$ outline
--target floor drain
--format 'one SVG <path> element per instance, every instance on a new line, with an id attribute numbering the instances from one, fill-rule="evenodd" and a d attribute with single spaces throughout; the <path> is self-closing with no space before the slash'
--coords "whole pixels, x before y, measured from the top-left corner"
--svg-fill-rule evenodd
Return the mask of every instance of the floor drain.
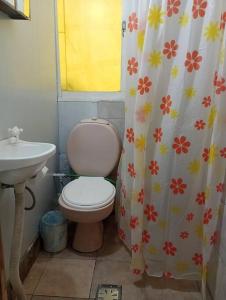
<path id="1" fill-rule="evenodd" d="M 98 285 L 96 296 L 95 300 L 121 300 L 122 298 L 122 287 L 118 285 L 114 285 L 102 284 L 103 285 Z"/>

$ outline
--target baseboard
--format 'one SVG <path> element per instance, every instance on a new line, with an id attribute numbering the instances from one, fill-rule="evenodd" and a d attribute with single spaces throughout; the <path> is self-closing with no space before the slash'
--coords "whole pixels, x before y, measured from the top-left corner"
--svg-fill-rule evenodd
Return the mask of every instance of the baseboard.
<path id="1" fill-rule="evenodd" d="M 40 238 L 37 238 L 30 246 L 22 257 L 21 259 L 20 266 L 20 277 L 23 282 L 24 280 L 28 274 L 32 266 L 37 258 L 40 251 L 41 246 L 41 242 Z M 8 296 L 9 300 L 15 300 L 16 298 L 14 294 L 11 286 L 9 282 L 8 283 Z"/>

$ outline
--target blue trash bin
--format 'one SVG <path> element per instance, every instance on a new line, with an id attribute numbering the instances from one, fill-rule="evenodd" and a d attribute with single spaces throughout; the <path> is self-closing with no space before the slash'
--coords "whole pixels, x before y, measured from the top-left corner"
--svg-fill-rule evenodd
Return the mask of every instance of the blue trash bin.
<path id="1" fill-rule="evenodd" d="M 41 218 L 40 227 L 40 234 L 43 240 L 43 242 L 44 250 L 48 252 L 54 253 L 59 252 L 66 248 L 67 242 L 67 220 L 59 210 L 52 210 L 48 212 Z"/>

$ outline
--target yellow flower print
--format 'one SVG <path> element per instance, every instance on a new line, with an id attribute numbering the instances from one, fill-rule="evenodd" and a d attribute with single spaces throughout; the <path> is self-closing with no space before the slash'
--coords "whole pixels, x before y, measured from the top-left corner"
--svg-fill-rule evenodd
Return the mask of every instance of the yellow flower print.
<path id="1" fill-rule="evenodd" d="M 187 262 L 183 261 L 178 261 L 176 264 L 176 270 L 179 272 L 183 273 L 187 271 L 188 271 L 189 267 L 189 264 Z"/>
<path id="2" fill-rule="evenodd" d="M 159 220 L 158 223 L 159 228 L 163 230 L 167 228 L 167 222 L 164 220 Z"/>
<path id="3" fill-rule="evenodd" d="M 179 67 L 175 65 L 176 66 L 173 66 L 171 70 L 171 74 L 172 78 L 176 79 L 178 77 L 179 73 Z"/>
<path id="4" fill-rule="evenodd" d="M 140 136 L 135 139 L 135 147 L 140 151 L 144 151 L 146 144 L 146 140 L 144 136 L 144 135 L 141 134 Z"/>
<path id="5" fill-rule="evenodd" d="M 154 51 L 150 53 L 149 58 L 149 60 L 148 60 L 151 66 L 151 67 L 156 68 L 158 68 L 162 63 L 162 56 L 160 51 L 158 51 L 154 50 Z"/>
<path id="6" fill-rule="evenodd" d="M 129 94 L 131 96 L 136 96 L 136 89 L 132 87 L 131 89 L 130 87 Z"/>
<path id="7" fill-rule="evenodd" d="M 179 115 L 180 114 L 176 111 L 178 110 L 173 109 L 170 111 L 170 115 L 171 119 L 177 119 Z"/>
<path id="8" fill-rule="evenodd" d="M 162 11 L 160 6 L 154 5 L 150 8 L 149 13 L 148 19 L 150 27 L 153 27 L 154 29 L 158 29 L 158 28 L 163 22 L 163 18 L 164 12 Z"/>
<path id="9" fill-rule="evenodd" d="M 177 206 L 171 206 L 170 210 L 172 214 L 176 215 L 180 215 L 181 213 L 181 208 Z"/>
<path id="10" fill-rule="evenodd" d="M 161 184 L 157 182 L 153 184 L 153 191 L 157 193 L 160 193 L 162 189 L 161 186 Z"/>
<path id="11" fill-rule="evenodd" d="M 160 150 L 159 150 L 161 155 L 166 155 L 167 154 L 169 150 L 167 145 L 163 144 L 160 144 Z"/>
<path id="12" fill-rule="evenodd" d="M 143 112 L 144 110 L 145 114 L 151 113 L 152 111 L 152 104 L 147 102 L 146 102 L 143 107 Z"/>
<path id="13" fill-rule="evenodd" d="M 210 111 L 208 118 L 208 128 L 212 128 L 214 124 L 217 114 L 217 111 L 216 106 L 213 106 Z"/>
<path id="14" fill-rule="evenodd" d="M 180 16 L 179 21 L 180 26 L 182 27 L 186 27 L 188 25 L 189 21 L 189 15 L 185 13 L 184 14 Z"/>
<path id="15" fill-rule="evenodd" d="M 205 28 L 205 30 L 204 35 L 207 41 L 210 41 L 215 42 L 220 36 L 220 27 L 218 22 L 213 22 L 211 21 Z"/>
<path id="16" fill-rule="evenodd" d="M 188 168 L 189 171 L 191 175 L 196 175 L 200 172 L 201 166 L 200 162 L 198 160 L 194 160 L 190 162 Z"/>
<path id="17" fill-rule="evenodd" d="M 187 100 L 191 100 L 196 96 L 196 92 L 195 88 L 191 87 L 189 87 L 184 90 L 184 94 L 187 99 Z"/>
<path id="18" fill-rule="evenodd" d="M 203 225 L 204 224 L 198 224 L 195 229 L 195 234 L 196 234 L 198 238 L 203 240 L 204 244 L 207 244 L 208 243 L 208 239 L 206 235 L 204 234 Z"/>
<path id="19" fill-rule="evenodd" d="M 151 245 L 148 249 L 148 252 L 153 255 L 155 255 L 159 252 L 158 251 L 156 247 L 152 245 L 152 247 Z"/>
<path id="20" fill-rule="evenodd" d="M 139 50 L 141 51 L 143 50 L 144 40 L 145 32 L 143 29 L 142 31 L 138 31 L 137 36 L 137 45 Z"/>
<path id="21" fill-rule="evenodd" d="M 211 191 L 210 185 L 209 187 L 208 185 L 205 189 L 205 195 L 206 199 L 209 199 Z"/>
<path id="22" fill-rule="evenodd" d="M 218 153 L 216 145 L 212 144 L 210 145 L 209 156 L 208 163 L 211 164 L 214 162 L 217 156 L 217 151 Z"/>

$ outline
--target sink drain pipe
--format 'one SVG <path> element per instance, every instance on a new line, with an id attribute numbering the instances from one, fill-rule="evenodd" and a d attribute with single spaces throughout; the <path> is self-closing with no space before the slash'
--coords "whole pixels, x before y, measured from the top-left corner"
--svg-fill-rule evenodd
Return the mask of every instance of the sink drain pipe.
<path id="1" fill-rule="evenodd" d="M 20 262 L 20 258 L 22 246 L 23 237 L 24 219 L 24 211 L 33 209 L 35 205 L 35 196 L 32 190 L 24 185 L 26 184 L 24 183 L 13 185 L 6 185 L 2 184 L 1 187 L 4 189 L 10 188 L 14 188 L 15 202 L 15 209 L 14 224 L 12 241 L 11 248 L 10 260 L 9 275 L 9 279 L 14 292 L 18 300 L 27 300 L 25 295 L 23 286 L 21 281 L 19 272 Z M 24 195 L 25 189 L 29 192 L 32 198 L 33 202 L 30 207 L 25 208 L 25 199 Z"/>

